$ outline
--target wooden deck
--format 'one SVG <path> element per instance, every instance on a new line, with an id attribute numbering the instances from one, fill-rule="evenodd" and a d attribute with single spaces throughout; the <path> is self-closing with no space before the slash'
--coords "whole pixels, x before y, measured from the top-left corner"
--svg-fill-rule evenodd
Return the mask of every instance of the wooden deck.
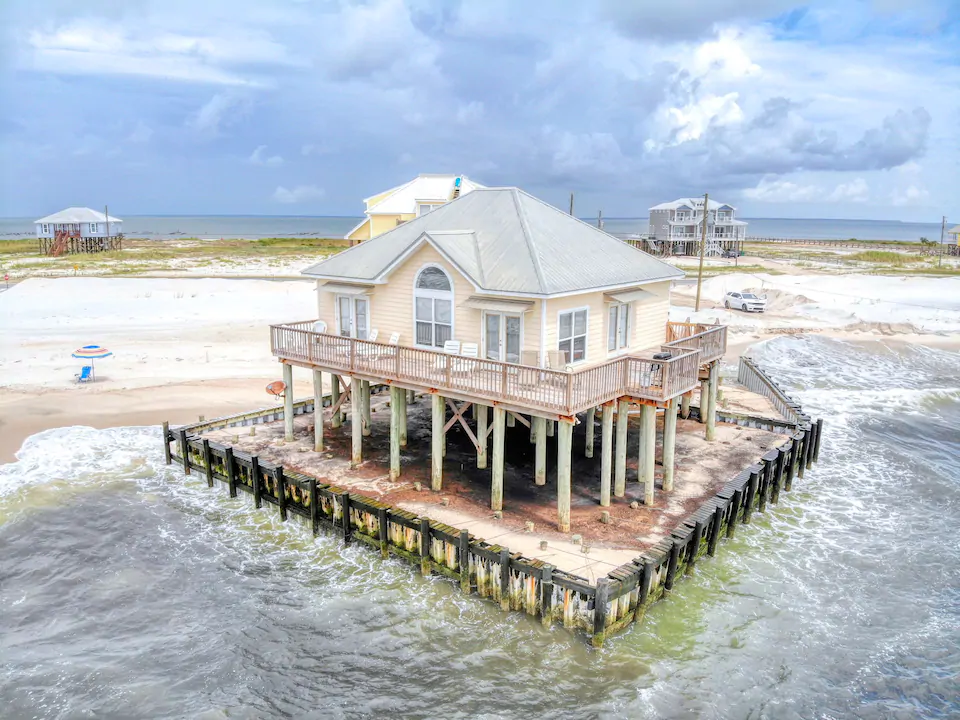
<path id="1" fill-rule="evenodd" d="M 634 356 L 624 356 L 582 370 L 565 372 L 532 366 L 463 357 L 425 349 L 367 341 L 312 331 L 314 320 L 271 326 L 272 354 L 289 364 L 427 391 L 436 391 L 446 396 L 467 400 L 501 404 L 515 410 L 552 417 L 569 417 L 606 402 L 623 397 L 665 402 L 696 387 L 700 365 L 723 356 L 726 345 L 726 326 L 674 323 L 668 334 L 669 342 L 660 348 Z M 654 361 L 652 354 L 659 351 L 671 351 L 674 357 Z"/>

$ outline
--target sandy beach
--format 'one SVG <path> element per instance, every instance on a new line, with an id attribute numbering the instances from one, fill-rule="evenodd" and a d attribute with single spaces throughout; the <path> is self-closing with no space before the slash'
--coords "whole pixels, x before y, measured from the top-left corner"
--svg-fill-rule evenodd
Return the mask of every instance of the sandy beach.
<path id="1" fill-rule="evenodd" d="M 264 385 L 280 377 L 279 366 L 270 353 L 269 323 L 311 318 L 315 304 L 314 285 L 307 281 L 191 278 L 77 278 L 30 278 L 0 294 L 0 462 L 10 462 L 27 436 L 51 428 L 85 425 L 98 428 L 134 425 L 157 425 L 166 419 L 175 424 L 272 405 Z M 679 285 L 674 292 L 671 319 L 726 323 L 730 326 L 728 361 L 733 361 L 750 346 L 788 332 L 808 332 L 855 340 L 878 339 L 960 349 L 960 278 L 895 277 L 859 275 L 731 273 L 704 281 L 700 313 L 693 312 L 694 285 Z M 71 357 L 72 350 L 92 342 L 113 350 L 114 356 L 97 362 L 97 382 L 80 385 L 74 380 L 83 362 Z M 751 315 L 723 308 L 723 294 L 731 289 L 751 289 L 768 295 L 769 312 Z M 312 391 L 304 373 L 299 373 L 295 394 L 303 397 Z"/>

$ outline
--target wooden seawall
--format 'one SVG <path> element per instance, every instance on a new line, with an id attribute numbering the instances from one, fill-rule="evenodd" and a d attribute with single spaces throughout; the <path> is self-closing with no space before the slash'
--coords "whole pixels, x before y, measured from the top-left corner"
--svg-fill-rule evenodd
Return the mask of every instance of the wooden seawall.
<path id="1" fill-rule="evenodd" d="M 292 516 L 302 519 L 317 535 L 322 527 L 349 542 L 359 542 L 380 551 L 382 557 L 397 556 L 418 567 L 423 575 L 438 574 L 458 583 L 464 593 L 491 599 L 505 610 L 525 613 L 548 625 L 557 624 L 586 634 L 598 648 L 607 637 L 642 619 L 649 605 L 668 594 L 678 579 L 691 571 L 702 557 L 714 555 L 721 539 L 733 537 L 738 525 L 751 522 L 752 514 L 778 502 L 781 494 L 818 459 L 823 420 L 813 422 L 756 365 L 748 361 L 746 380 L 764 386 L 793 412 L 786 422 L 720 412 L 720 420 L 790 435 L 788 441 L 736 475 L 665 538 L 593 584 L 586 579 L 522 555 L 456 528 L 344 489 L 198 436 L 206 430 L 270 422 L 283 418 L 283 408 L 271 408 L 173 429 L 163 424 L 166 463 L 178 462 L 187 474 L 201 472 L 210 487 L 223 482 L 232 498 L 243 492 L 251 495 L 255 506 L 275 505 L 283 521 Z M 313 398 L 294 403 L 294 414 L 313 413 Z"/>

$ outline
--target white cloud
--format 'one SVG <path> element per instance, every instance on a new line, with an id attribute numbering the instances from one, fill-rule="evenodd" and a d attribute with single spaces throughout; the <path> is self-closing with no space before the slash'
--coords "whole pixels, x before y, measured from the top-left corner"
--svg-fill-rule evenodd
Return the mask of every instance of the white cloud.
<path id="1" fill-rule="evenodd" d="M 277 202 L 285 204 L 295 204 L 320 199 L 325 195 L 325 191 L 317 186 L 311 185 L 300 185 L 290 189 L 279 185 L 274 192 L 272 197 Z"/>
<path id="2" fill-rule="evenodd" d="M 246 102 L 244 98 L 230 93 L 217 93 L 188 120 L 187 124 L 199 132 L 212 135 L 218 134 L 223 126 L 231 124 L 237 117 L 243 113 Z"/>
<path id="3" fill-rule="evenodd" d="M 142 121 L 136 122 L 138 123 L 127 138 L 128 142 L 135 143 L 145 143 L 149 141 L 153 135 L 153 130 Z"/>
<path id="4" fill-rule="evenodd" d="M 274 167 L 282 165 L 284 161 L 282 157 L 278 155 L 268 156 L 265 155 L 267 145 L 260 145 L 252 152 L 248 159 L 248 162 L 255 165 Z"/>
<path id="5" fill-rule="evenodd" d="M 869 187 L 864 178 L 859 177 L 849 182 L 839 184 L 830 195 L 827 199 L 832 202 L 866 202 L 869 197 Z"/>
<path id="6" fill-rule="evenodd" d="M 803 185 L 782 179 L 775 179 L 764 177 L 756 187 L 745 189 L 743 193 L 744 197 L 763 202 L 808 202 L 818 200 L 823 194 L 821 189 L 814 185 Z"/>
<path id="7" fill-rule="evenodd" d="M 898 207 L 921 206 L 925 204 L 929 198 L 929 193 L 926 189 L 918 185 L 912 184 L 903 189 L 899 189 L 894 191 L 891 196 L 891 201 L 893 205 Z"/>
<path id="8" fill-rule="evenodd" d="M 308 157 L 312 155 L 317 155 L 317 156 L 330 154 L 334 151 L 333 147 L 326 143 L 317 144 L 311 143 L 302 145 L 301 150 L 301 156 Z"/>
<path id="9" fill-rule="evenodd" d="M 479 101 L 472 101 L 465 104 L 461 103 L 457 109 L 456 118 L 458 123 L 463 124 L 469 124 L 478 121 L 483 118 L 484 110 L 484 103 Z"/>

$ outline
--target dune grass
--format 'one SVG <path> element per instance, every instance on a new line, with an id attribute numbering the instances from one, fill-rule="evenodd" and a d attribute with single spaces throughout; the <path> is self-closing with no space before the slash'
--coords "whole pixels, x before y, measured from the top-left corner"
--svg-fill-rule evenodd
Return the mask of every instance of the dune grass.
<path id="1" fill-rule="evenodd" d="M 922 261 L 922 258 L 916 255 L 905 254 L 891 251 L 871 250 L 865 250 L 846 256 L 845 260 L 856 262 L 876 263 L 895 266 L 901 266 Z"/>

